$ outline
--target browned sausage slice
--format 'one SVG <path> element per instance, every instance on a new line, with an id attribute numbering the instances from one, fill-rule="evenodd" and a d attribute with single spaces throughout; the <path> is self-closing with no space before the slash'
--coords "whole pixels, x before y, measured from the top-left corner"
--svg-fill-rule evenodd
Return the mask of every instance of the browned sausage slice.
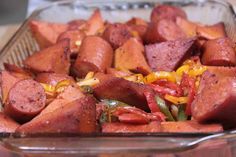
<path id="1" fill-rule="evenodd" d="M 87 24 L 86 20 L 81 19 L 78 19 L 70 21 L 68 23 L 68 30 L 83 30 Z"/>
<path id="2" fill-rule="evenodd" d="M 116 77 L 124 77 L 134 74 L 128 71 L 124 71 L 118 70 L 114 68 L 107 68 L 106 71 L 106 73 Z"/>
<path id="3" fill-rule="evenodd" d="M 137 125 L 121 123 L 116 122 L 118 123 L 113 122 L 115 123 L 106 123 L 102 124 L 102 132 L 105 133 L 133 133 L 150 132 L 160 132 L 160 123 L 158 122 L 151 122 L 148 124 Z"/>
<path id="4" fill-rule="evenodd" d="M 29 79 L 25 80 L 23 80 L 18 82 L 10 89 L 7 101 L 4 107 L 4 112 L 8 115 L 14 119 L 19 122 L 25 122 L 31 119 L 41 112 L 42 110 L 45 106 L 46 99 L 46 95 L 42 86 L 37 82 L 33 80 Z"/>
<path id="5" fill-rule="evenodd" d="M 3 114 L 5 113 L 0 112 L 0 132 L 3 133 L 9 132 L 10 133 L 15 132 L 16 128 L 20 127 L 19 126 L 19 124 L 14 121 L 10 118 L 7 116 Z"/>
<path id="6" fill-rule="evenodd" d="M 236 108 L 235 104 L 236 98 L 236 79 L 233 77 L 223 77 L 217 78 L 217 76 L 213 74 L 214 75 L 208 75 L 211 77 L 205 77 L 202 84 L 201 82 L 200 84 L 199 91 L 194 100 L 192 104 L 192 114 L 193 118 L 200 122 L 216 121 L 219 122 L 227 128 L 230 127 L 235 127 L 236 121 L 236 112 L 235 108 Z"/>
<path id="7" fill-rule="evenodd" d="M 47 113 L 54 112 L 56 109 L 61 108 L 62 108 L 69 103 L 77 99 L 79 99 L 85 96 L 80 90 L 80 89 L 77 88 L 79 87 L 68 86 L 63 92 L 58 95 L 56 99 L 55 99 L 44 109 L 42 111 L 38 116 L 41 116 Z"/>
<path id="8" fill-rule="evenodd" d="M 144 52 L 144 47 L 138 40 L 134 38 L 130 38 L 129 40 L 125 42 L 122 46 L 115 51 L 115 66 L 117 69 L 124 70 L 129 70 L 137 73 L 141 73 L 145 75 L 146 75 L 151 72 L 151 70 L 145 59 Z"/>
<path id="9" fill-rule="evenodd" d="M 149 23 L 147 30 L 145 34 L 145 43 L 149 44 L 152 43 L 168 41 L 172 40 L 176 40 L 181 38 L 185 38 L 186 36 L 185 34 L 179 26 L 174 22 L 170 20 L 166 19 L 163 19 L 155 23 L 152 23 L 154 22 Z"/>
<path id="10" fill-rule="evenodd" d="M 21 80 L 23 79 L 16 77 L 9 72 L 7 71 L 2 71 L 0 77 L 1 75 L 1 87 L 2 103 L 5 103 L 8 96 L 8 94 L 10 90 L 15 84 L 16 83 L 20 81 Z"/>
<path id="11" fill-rule="evenodd" d="M 175 21 L 177 17 L 180 17 L 186 19 L 187 17 L 186 13 L 181 9 L 177 7 L 168 5 L 159 5 L 154 8 L 153 9 L 151 13 L 151 20 L 152 22 L 156 22 L 163 19 L 169 19 L 173 21 Z"/>
<path id="12" fill-rule="evenodd" d="M 236 77 L 236 67 L 231 67 L 215 66 L 207 66 L 207 70 L 212 73 L 218 77 L 223 77 L 227 76 L 232 77 Z"/>
<path id="13" fill-rule="evenodd" d="M 113 51 L 109 43 L 100 37 L 96 36 L 87 36 L 83 41 L 81 47 L 80 46 L 80 51 L 73 67 L 74 69 L 75 74 L 79 77 L 84 77 L 87 73 L 91 71 L 96 72 L 105 72 L 105 69 L 109 67 L 111 67 L 113 56 Z"/>
<path id="14" fill-rule="evenodd" d="M 182 39 L 160 43 L 149 45 L 145 46 L 145 50 L 148 62 L 151 68 L 155 71 L 172 71 L 176 69 L 185 59 L 191 55 L 191 51 L 190 50 L 194 43 L 196 39 L 194 38 L 191 38 L 187 39 Z"/>
<path id="15" fill-rule="evenodd" d="M 36 75 L 35 80 L 38 82 L 48 84 L 54 86 L 55 86 L 60 82 L 64 80 L 71 80 L 69 81 L 74 82 L 74 79 L 70 76 L 65 74 L 49 73 L 40 73 Z"/>
<path id="16" fill-rule="evenodd" d="M 182 30 L 187 36 L 188 37 L 195 37 L 197 34 L 197 27 L 200 25 L 197 23 L 195 23 L 186 19 L 179 17 L 176 18 L 176 23 Z"/>
<path id="17" fill-rule="evenodd" d="M 43 116 L 36 117 L 32 120 L 30 122 L 26 123 L 18 128 L 15 132 L 26 133 L 79 133 L 91 133 L 96 131 L 96 103 L 95 99 L 91 96 L 87 96 L 80 99 L 78 99 L 68 104 L 63 107 L 57 109 L 53 112 L 48 113 L 43 115 Z"/>
<path id="18" fill-rule="evenodd" d="M 196 30 L 197 31 L 197 35 L 202 38 L 206 39 L 211 40 L 215 39 L 220 38 L 226 37 L 226 33 L 224 23 L 221 22 L 213 25 L 205 26 L 198 26 Z"/>
<path id="19" fill-rule="evenodd" d="M 64 39 L 70 39 L 70 49 L 71 55 L 76 55 L 78 52 L 83 39 L 84 39 L 85 35 L 86 34 L 82 31 L 76 30 L 68 30 L 68 31 L 61 33 L 58 38 L 57 41 L 58 42 Z"/>
<path id="20" fill-rule="evenodd" d="M 87 28 L 85 28 L 85 31 L 86 35 L 96 35 L 100 30 L 104 28 L 104 23 L 99 9 L 96 9 L 91 16 L 87 21 Z"/>
<path id="21" fill-rule="evenodd" d="M 103 33 L 103 38 L 110 43 L 114 50 L 115 49 L 116 49 L 124 44 L 128 39 L 132 37 L 132 35 L 130 31 L 128 26 L 125 24 L 117 23 L 115 24 L 111 24 L 107 26 L 107 27 Z"/>
<path id="22" fill-rule="evenodd" d="M 66 24 L 53 23 L 42 21 L 41 21 L 34 20 L 30 21 L 29 25 L 33 35 L 38 43 L 41 50 L 48 47 L 56 43 L 58 37 L 61 33 L 66 31 L 68 27 L 68 25 Z"/>
<path id="23" fill-rule="evenodd" d="M 149 109 L 147 105 L 146 99 L 144 95 L 145 90 L 146 91 L 152 91 L 152 89 L 147 86 L 143 84 L 135 83 L 130 81 L 124 80 L 126 79 L 114 77 L 110 75 L 101 74 L 98 76 L 97 74 L 96 76 L 99 80 L 101 82 L 94 87 L 94 93 L 97 98 L 102 99 L 112 99 L 121 101 L 133 106 L 135 106 L 138 108 L 148 111 Z"/>
<path id="24" fill-rule="evenodd" d="M 235 66 L 236 64 L 236 53 L 233 47 L 233 43 L 231 42 L 229 38 L 218 38 L 220 39 L 211 40 L 205 41 L 207 42 L 203 45 L 204 53 L 203 51 L 202 62 L 203 64 L 213 66 Z"/>
<path id="25" fill-rule="evenodd" d="M 69 72 L 70 63 L 69 58 L 70 53 L 69 48 L 69 39 L 66 39 L 62 40 L 56 44 L 45 49 L 35 53 L 27 58 L 24 62 L 25 67 L 35 72 L 52 72 L 64 74 L 68 74 Z"/>
<path id="26" fill-rule="evenodd" d="M 177 122 L 161 122 L 161 132 L 178 132 L 185 133 L 189 132 L 190 133 L 194 133 L 213 132 L 219 132 L 224 130 L 220 124 L 199 124 L 198 122 L 194 121 L 179 121 Z"/>

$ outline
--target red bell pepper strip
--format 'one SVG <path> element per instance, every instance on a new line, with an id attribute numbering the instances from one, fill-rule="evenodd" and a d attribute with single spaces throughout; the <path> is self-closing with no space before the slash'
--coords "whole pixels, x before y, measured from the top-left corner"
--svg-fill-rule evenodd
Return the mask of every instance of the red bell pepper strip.
<path id="1" fill-rule="evenodd" d="M 182 78 L 180 86 L 181 86 L 183 90 L 187 90 L 188 92 L 188 100 L 185 112 L 187 116 L 188 115 L 191 115 L 191 105 L 193 101 L 196 94 L 195 79 L 184 73 Z"/>
<path id="2" fill-rule="evenodd" d="M 147 103 L 151 112 L 151 113 L 160 112 L 160 109 L 157 104 L 155 100 L 155 94 L 152 92 L 144 92 L 145 98 L 146 96 Z"/>
<path id="3" fill-rule="evenodd" d="M 158 85 L 162 87 L 164 87 L 174 91 L 173 94 L 169 93 L 170 95 L 180 97 L 178 96 L 183 96 L 183 91 L 181 87 L 177 84 L 176 83 L 165 80 L 159 80 L 155 82 L 152 84 Z M 167 92 L 166 94 L 168 94 Z"/>
<path id="4" fill-rule="evenodd" d="M 140 114 L 129 113 L 125 113 L 118 116 L 119 121 L 124 123 L 139 124 L 147 124 L 151 121 L 145 116 L 146 117 L 142 116 L 138 115 Z"/>

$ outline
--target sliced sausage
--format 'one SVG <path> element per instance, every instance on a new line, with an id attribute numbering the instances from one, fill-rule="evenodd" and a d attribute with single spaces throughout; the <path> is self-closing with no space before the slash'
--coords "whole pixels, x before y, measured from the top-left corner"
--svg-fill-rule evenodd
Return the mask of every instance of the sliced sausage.
<path id="1" fill-rule="evenodd" d="M 197 35 L 202 38 L 206 39 L 211 40 L 215 39 L 220 38 L 226 37 L 226 33 L 224 23 L 221 22 L 213 25 L 205 26 L 198 26 L 196 32 L 197 30 Z"/>
<path id="2" fill-rule="evenodd" d="M 96 102 L 94 98 L 91 96 L 87 96 L 82 98 L 81 98 L 74 101 L 68 104 L 63 107 L 57 109 L 53 112 L 48 113 L 43 116 L 36 117 L 32 120 L 30 122 L 26 123 L 18 128 L 17 128 L 16 132 L 25 133 L 79 133 L 91 133 L 96 131 L 96 105 L 95 107 Z"/>
<path id="3" fill-rule="evenodd" d="M 1 71 L 1 89 L 2 101 L 3 105 L 6 101 L 8 96 L 8 94 L 10 90 L 15 84 L 21 80 L 23 79 L 17 77 L 13 75 L 9 72 L 4 70 L 5 71 Z"/>
<path id="4" fill-rule="evenodd" d="M 144 37 L 147 30 L 148 23 L 142 19 L 140 18 L 135 17 L 133 18 L 126 22 L 126 23 L 130 28 L 131 30 L 137 32 L 139 36 L 140 36 L 143 41 L 144 39 Z"/>
<path id="5" fill-rule="evenodd" d="M 117 23 L 115 24 L 111 24 L 107 26 L 107 27 L 103 33 L 103 38 L 110 43 L 114 50 L 115 49 L 116 49 L 124 44 L 128 39 L 132 37 L 132 35 L 130 31 L 128 26 L 125 24 Z"/>
<path id="6" fill-rule="evenodd" d="M 86 35 L 96 35 L 100 30 L 104 28 L 104 22 L 103 20 L 99 9 L 96 9 L 91 16 L 87 21 L 87 28 L 85 28 L 85 31 Z"/>
<path id="7" fill-rule="evenodd" d="M 59 36 L 57 40 L 57 42 L 62 40 L 65 39 L 70 39 L 70 50 L 71 54 L 69 55 L 76 55 L 78 52 L 83 39 L 84 39 L 85 35 L 86 34 L 82 31 L 76 30 L 69 30 L 65 32 L 64 32 L 61 34 Z"/>
<path id="8" fill-rule="evenodd" d="M 145 43 L 149 44 L 158 42 L 162 42 L 166 41 L 175 40 L 182 38 L 185 38 L 186 36 L 185 34 L 179 26 L 174 22 L 170 20 L 166 19 L 163 19 L 159 21 L 154 23 L 154 22 L 149 23 L 144 39 L 145 39 Z"/>
<path id="9" fill-rule="evenodd" d="M 151 13 L 151 17 L 150 18 L 152 22 L 156 22 L 161 20 L 164 19 L 168 19 L 174 21 L 175 21 L 177 17 L 180 17 L 186 19 L 187 17 L 186 13 L 181 9 L 177 7 L 168 5 L 159 5 L 155 7 L 154 7 Z"/>
<path id="10" fill-rule="evenodd" d="M 52 23 L 43 21 L 32 20 L 29 24 L 31 31 L 34 37 L 39 45 L 40 49 L 43 49 L 48 47 L 56 43 L 58 37 L 61 33 L 66 31 L 68 27 L 68 25 L 66 24 Z"/>
<path id="11" fill-rule="evenodd" d="M 100 37 L 96 36 L 87 36 L 83 41 L 81 47 L 80 46 L 80 51 L 73 67 L 74 69 L 74 71 L 78 78 L 79 77 L 84 77 L 87 73 L 91 71 L 96 72 L 105 72 L 105 69 L 111 67 L 112 62 L 113 58 L 113 51 L 110 45 L 110 44 Z"/>
<path id="12" fill-rule="evenodd" d="M 75 20 L 69 21 L 68 24 L 68 30 L 82 30 L 86 27 L 87 23 L 86 20 L 81 19 L 77 19 Z"/>
<path id="13" fill-rule="evenodd" d="M 40 114 L 37 116 L 41 116 L 47 113 L 54 112 L 56 109 L 61 108 L 62 108 L 69 103 L 77 99 L 79 99 L 85 96 L 77 87 L 69 86 L 65 89 L 65 90 L 56 97 L 57 98 L 53 100 L 48 106 L 44 108 Z"/>
<path id="14" fill-rule="evenodd" d="M 131 75 L 132 75 L 132 73 L 128 71 L 124 71 L 118 70 L 114 68 L 107 68 L 106 71 L 106 73 L 116 77 L 125 77 Z"/>
<path id="15" fill-rule="evenodd" d="M 95 86 L 94 89 L 94 94 L 97 98 L 102 99 L 112 99 L 121 101 L 128 104 L 147 111 L 149 110 L 144 93 L 146 91 L 152 91 L 152 89 L 148 86 L 143 84 L 135 83 L 130 81 L 124 80 L 126 79 L 114 77 L 110 75 L 101 74 L 95 76 L 99 79 L 100 83 Z"/>
<path id="16" fill-rule="evenodd" d="M 69 39 L 66 39 L 62 40 L 56 44 L 40 51 L 35 53 L 27 58 L 24 62 L 23 61 L 25 67 L 37 73 L 42 72 L 51 72 L 64 74 L 68 74 L 69 72 L 70 62 L 69 57 L 70 53 L 69 46 Z"/>
<path id="17" fill-rule="evenodd" d="M 64 80 L 70 80 L 71 82 L 75 82 L 73 78 L 70 76 L 65 74 L 49 73 L 40 73 L 36 75 L 35 80 L 38 82 L 48 84 L 54 86 L 55 86 L 60 82 Z"/>
<path id="18" fill-rule="evenodd" d="M 219 124 L 199 124 L 198 122 L 194 121 L 190 120 L 192 121 L 187 121 L 169 122 L 161 122 L 161 132 L 170 132 L 174 133 L 178 132 L 185 133 L 203 133 L 210 132 L 210 133 L 214 132 L 218 132 L 223 131 L 223 127 Z"/>
<path id="19" fill-rule="evenodd" d="M 160 43 L 149 45 L 145 46 L 145 50 L 147 58 L 147 60 L 152 70 L 157 71 L 172 71 L 176 69 L 184 60 L 190 56 L 191 56 L 191 51 L 190 51 L 196 39 L 197 38 L 190 38 L 188 39 L 182 39 Z"/>
<path id="20" fill-rule="evenodd" d="M 236 64 L 236 55 L 233 47 L 233 43 L 231 42 L 229 38 L 218 38 L 220 39 L 210 40 L 206 41 L 206 42 L 203 46 L 204 52 L 203 50 L 202 62 L 204 65 L 217 66 L 235 66 Z"/>
<path id="21" fill-rule="evenodd" d="M 115 68 L 122 70 L 129 70 L 137 73 L 141 73 L 145 75 L 146 75 L 151 72 L 151 70 L 145 59 L 144 52 L 144 47 L 138 40 L 134 38 L 130 38 L 129 40 L 125 42 L 122 46 L 115 51 Z"/>
<path id="22" fill-rule="evenodd" d="M 207 70 L 211 73 L 217 76 L 218 77 L 223 77 L 227 76 L 232 77 L 236 77 L 236 67 L 231 67 L 215 66 L 207 66 Z"/>
<path id="23" fill-rule="evenodd" d="M 197 34 L 197 27 L 200 25 L 197 23 L 195 23 L 186 19 L 179 17 L 176 18 L 176 23 L 182 30 L 187 36 L 188 37 L 195 37 Z"/>
<path id="24" fill-rule="evenodd" d="M 200 90 L 196 96 L 192 104 L 192 114 L 193 118 L 197 120 L 199 122 L 204 122 L 215 121 L 219 122 L 224 125 L 225 128 L 235 127 L 236 121 L 235 100 L 236 102 L 236 79 L 233 77 L 223 77 L 217 78 L 217 76 L 213 74 L 210 78 L 205 78 L 205 79 L 204 83 L 200 83 L 200 87 L 199 88 Z"/>
<path id="25" fill-rule="evenodd" d="M 19 122 L 25 122 L 31 119 L 41 112 L 44 107 L 45 107 L 46 99 L 46 95 L 43 88 L 39 83 L 35 81 L 30 79 L 25 79 L 27 80 L 22 80 L 18 82 L 10 89 L 9 93 L 8 98 L 4 107 L 4 112 L 8 115 L 15 120 Z"/>
<path id="26" fill-rule="evenodd" d="M 115 123 L 103 123 L 102 126 L 102 132 L 105 133 L 133 133 L 152 132 L 160 132 L 160 123 L 158 122 L 151 122 L 148 124 L 136 125 L 138 124 L 133 125 L 133 124 L 117 123 L 113 122 Z"/>
<path id="27" fill-rule="evenodd" d="M 1 121 L 0 126 L 0 132 L 3 133 L 11 133 L 15 132 L 16 128 L 20 127 L 19 126 L 19 124 L 4 114 L 5 113 L 0 112 L 0 123 Z"/>

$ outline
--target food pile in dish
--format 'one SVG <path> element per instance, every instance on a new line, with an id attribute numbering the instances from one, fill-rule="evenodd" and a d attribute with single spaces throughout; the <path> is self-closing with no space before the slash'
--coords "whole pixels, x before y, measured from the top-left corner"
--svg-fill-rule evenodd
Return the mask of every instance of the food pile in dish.
<path id="1" fill-rule="evenodd" d="M 3 111 L 0 115 L 0 132 L 39 133 L 91 133 L 95 132 L 112 133 L 163 132 L 217 132 L 236 127 L 236 67 L 235 45 L 226 35 L 224 23 L 218 23 L 211 25 L 206 25 L 188 20 L 185 12 L 178 7 L 165 5 L 158 5 L 152 11 L 148 22 L 139 17 L 135 17 L 123 23 L 112 23 L 103 19 L 100 10 L 96 9 L 89 19 L 77 19 L 64 24 L 33 20 L 29 22 L 32 34 L 41 49 L 23 61 L 23 67 L 5 63 L 5 70 L 1 71 L 1 87 Z"/>

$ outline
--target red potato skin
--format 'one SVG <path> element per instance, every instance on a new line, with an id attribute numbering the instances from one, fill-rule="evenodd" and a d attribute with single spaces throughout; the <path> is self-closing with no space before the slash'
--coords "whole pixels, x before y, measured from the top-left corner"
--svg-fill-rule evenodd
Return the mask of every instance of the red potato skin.
<path id="1" fill-rule="evenodd" d="M 187 19 L 187 15 L 186 14 L 183 10 L 179 8 L 174 6 L 164 5 L 159 5 L 152 9 L 150 20 L 151 18 L 151 22 L 157 22 L 163 19 L 168 19 L 174 21 L 176 21 L 176 18 L 179 17 L 186 19 Z"/>
<path id="2" fill-rule="evenodd" d="M 77 43 L 82 43 L 82 41 L 85 37 L 86 35 L 83 31 L 77 30 L 68 30 L 68 31 L 61 33 L 58 38 L 57 41 L 58 42 L 64 39 L 70 39 L 70 50 L 71 54 L 69 55 L 76 55 L 79 51 L 80 45 L 77 45 Z"/>
<path id="3" fill-rule="evenodd" d="M 20 126 L 19 124 L 4 114 L 5 113 L 0 112 L 0 122 L 1 120 L 0 127 L 0 132 L 3 133 L 14 133 L 17 127 L 18 128 Z"/>
<path id="4" fill-rule="evenodd" d="M 202 62 L 204 65 L 215 66 L 235 66 L 236 64 L 236 53 L 233 47 L 233 43 L 231 42 L 229 38 L 218 38 L 220 39 L 210 40 L 206 41 L 206 42 L 203 46 L 204 52 L 203 50 Z"/>
<path id="5" fill-rule="evenodd" d="M 183 133 L 206 133 L 219 132 L 223 131 L 223 127 L 219 124 L 201 124 L 195 121 L 180 121 L 176 122 L 161 122 L 161 132 L 170 133 L 178 133 L 176 132 Z"/>
<path id="6" fill-rule="evenodd" d="M 81 47 L 80 46 L 80 51 L 76 60 L 73 66 L 74 70 L 75 73 L 77 77 L 82 77 L 86 76 L 87 73 L 91 71 L 96 72 L 102 72 L 104 73 L 106 69 L 107 68 L 111 67 L 113 58 L 113 51 L 110 45 L 110 44 L 100 37 L 96 36 L 87 36 L 83 41 Z"/>
<path id="7" fill-rule="evenodd" d="M 69 73 L 70 63 L 70 59 L 69 57 L 70 53 L 69 48 L 69 39 L 65 39 L 63 40 L 62 40 L 56 44 L 40 51 L 35 53 L 27 58 L 23 63 L 25 67 L 36 73 L 48 72 L 53 73 L 67 74 Z"/>
<path id="8" fill-rule="evenodd" d="M 91 96 L 87 96 L 82 98 L 81 98 L 74 101 L 68 104 L 63 107 L 57 109 L 53 112 L 48 113 L 43 116 L 36 117 L 32 120 L 29 122 L 22 125 L 18 128 L 17 128 L 16 132 L 23 133 L 32 133 L 30 134 L 37 133 L 91 133 L 96 132 L 96 105 L 95 107 L 96 102 L 94 98 Z"/>
<path id="9" fill-rule="evenodd" d="M 99 79 L 100 83 L 95 86 L 94 87 L 94 95 L 99 99 L 111 99 L 118 100 L 146 111 L 149 111 L 149 108 L 147 104 L 145 95 L 144 94 L 145 91 L 149 91 L 153 92 L 153 91 L 149 86 L 142 84 L 136 83 L 129 81 L 126 80 L 122 78 L 113 77 L 112 75 L 98 74 L 95 77 Z"/>
<path id="10" fill-rule="evenodd" d="M 145 50 L 148 63 L 154 72 L 155 71 L 172 71 L 174 70 L 186 59 L 191 56 L 191 51 L 190 51 L 196 39 L 197 38 L 190 38 L 188 39 L 182 39 L 160 43 L 148 45 L 145 46 Z"/>
<path id="11" fill-rule="evenodd" d="M 36 75 L 35 80 L 38 82 L 48 84 L 54 86 L 55 86 L 60 82 L 64 80 L 70 80 L 72 83 L 76 81 L 73 79 L 74 78 L 70 76 L 65 74 L 51 73 L 40 73 Z"/>
<path id="12" fill-rule="evenodd" d="M 37 82 L 31 79 L 25 79 L 27 80 L 22 80 L 18 82 L 10 89 L 7 100 L 4 107 L 4 113 L 5 113 L 18 122 L 27 122 L 41 112 L 45 106 L 46 102 L 46 95 L 42 86 Z"/>
<path id="13" fill-rule="evenodd" d="M 175 40 L 183 38 L 186 38 L 186 36 L 185 34 L 179 26 L 174 22 L 170 20 L 166 19 L 163 19 L 155 23 L 153 22 L 149 23 L 144 39 L 146 44 L 150 44 L 158 42 L 163 42 L 168 41 Z"/>
<path id="14" fill-rule="evenodd" d="M 135 124 L 136 125 L 130 124 L 128 124 L 116 122 L 117 123 L 113 122 L 115 123 L 103 123 L 102 126 L 102 132 L 105 133 L 135 133 L 156 132 L 160 132 L 160 123 L 158 122 L 151 122 L 148 124 L 143 124 L 139 125 Z"/>
<path id="15" fill-rule="evenodd" d="M 124 44 L 128 39 L 132 37 L 132 35 L 128 26 L 129 25 L 118 23 L 114 24 L 110 24 L 108 25 L 103 33 L 102 37 L 107 41 L 110 43 L 114 50 L 115 49 L 116 49 Z"/>
<path id="16" fill-rule="evenodd" d="M 36 40 L 39 45 L 40 49 L 43 49 L 48 47 L 56 43 L 58 37 L 61 33 L 66 31 L 68 29 L 68 25 L 66 24 L 52 23 L 43 21 L 32 20 L 29 24 L 31 31 Z"/>
<path id="17" fill-rule="evenodd" d="M 236 79 L 233 77 L 218 77 L 214 74 L 207 74 L 209 75 L 203 77 L 200 83 L 200 85 L 198 93 L 195 98 L 192 104 L 192 115 L 194 119 L 201 123 L 205 122 L 214 121 L 220 122 L 224 127 L 225 128 L 230 128 L 235 127 L 236 121 L 236 112 L 234 108 L 235 108 L 236 95 L 235 85 L 236 87 Z"/>

